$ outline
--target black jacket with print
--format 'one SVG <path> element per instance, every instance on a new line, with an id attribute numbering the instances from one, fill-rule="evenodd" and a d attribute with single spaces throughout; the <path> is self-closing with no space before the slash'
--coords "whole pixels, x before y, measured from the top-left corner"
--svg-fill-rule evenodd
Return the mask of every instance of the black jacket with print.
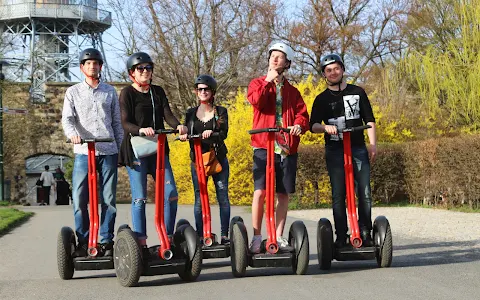
<path id="1" fill-rule="evenodd" d="M 338 92 L 327 89 L 317 96 L 312 107 L 310 123 L 310 128 L 316 123 L 328 125 L 336 125 L 340 132 L 343 128 L 361 126 L 370 122 L 375 122 L 374 114 L 367 95 L 363 88 L 355 85 L 348 84 L 344 90 Z M 343 134 L 331 135 L 325 133 L 325 145 L 336 145 L 340 146 L 342 144 Z M 355 146 L 360 146 L 365 144 L 364 134 L 363 131 L 351 132 L 351 144 Z"/>

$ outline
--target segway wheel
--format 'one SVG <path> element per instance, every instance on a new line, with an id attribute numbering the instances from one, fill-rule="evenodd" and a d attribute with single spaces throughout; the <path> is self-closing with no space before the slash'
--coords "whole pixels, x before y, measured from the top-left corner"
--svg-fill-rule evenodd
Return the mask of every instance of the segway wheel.
<path id="1" fill-rule="evenodd" d="M 247 258 L 248 239 L 246 230 L 243 222 L 237 222 L 231 224 L 231 237 L 230 244 L 231 262 L 232 272 L 235 277 L 244 277 L 246 272 L 246 268 L 248 263 Z"/>
<path id="2" fill-rule="evenodd" d="M 292 268 L 294 273 L 298 275 L 303 275 L 307 273 L 309 262 L 309 242 L 308 233 L 304 224 L 302 221 L 296 221 L 290 226 L 289 237 L 289 241 L 290 245 L 294 247 L 294 255 L 292 263 Z"/>
<path id="3" fill-rule="evenodd" d="M 142 265 L 141 252 L 137 242 L 135 234 L 129 228 L 125 228 L 118 233 L 116 241 L 114 245 L 114 262 L 116 275 L 121 285 L 125 287 L 129 287 L 137 285 L 142 271 Z"/>
<path id="4" fill-rule="evenodd" d="M 190 225 L 189 221 L 185 219 L 182 219 L 178 220 L 178 221 L 175 228 L 176 228 L 176 232 L 182 225 Z"/>
<path id="5" fill-rule="evenodd" d="M 376 245 L 376 255 L 377 265 L 382 268 L 390 267 L 392 262 L 393 254 L 393 243 L 391 229 L 389 224 L 387 223 L 384 240 L 382 245 Z M 377 241 L 381 241 L 379 237 L 375 236 L 375 243 L 377 244 Z M 380 234 L 378 231 L 375 233 L 376 235 Z"/>
<path id="6" fill-rule="evenodd" d="M 72 278 L 74 273 L 74 267 L 72 254 L 75 250 L 75 237 L 74 233 L 72 229 L 68 227 L 63 227 L 60 232 L 57 239 L 57 263 L 59 275 L 61 279 L 68 280 Z"/>
<path id="7" fill-rule="evenodd" d="M 232 218 L 230 223 L 231 225 L 238 222 L 242 222 L 242 223 L 244 222 L 242 217 L 238 216 L 236 216 Z"/>
<path id="8" fill-rule="evenodd" d="M 186 260 L 185 267 L 182 271 L 178 272 L 179 277 L 183 280 L 188 282 L 195 281 L 201 273 L 202 259 L 202 248 L 199 242 L 196 231 L 194 230 L 192 226 L 188 225 L 184 232 L 185 241 L 183 241 L 185 247 L 181 247 L 185 250 Z M 194 247 L 194 249 L 190 249 L 190 247 Z"/>
<path id="9" fill-rule="evenodd" d="M 122 224 L 122 226 L 121 224 L 117 230 L 117 237 L 120 232 L 121 231 L 125 229 L 130 229 L 130 227 L 126 224 Z"/>
<path id="10" fill-rule="evenodd" d="M 331 264 L 333 257 L 333 233 L 332 226 L 329 220 L 325 218 L 321 218 L 317 224 L 317 250 L 319 266 L 320 270 L 328 270 L 331 268 Z"/>

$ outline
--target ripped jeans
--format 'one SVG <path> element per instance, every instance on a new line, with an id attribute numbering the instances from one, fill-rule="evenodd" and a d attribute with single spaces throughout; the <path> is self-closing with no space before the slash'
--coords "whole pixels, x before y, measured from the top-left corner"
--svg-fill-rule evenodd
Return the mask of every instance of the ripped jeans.
<path id="1" fill-rule="evenodd" d="M 139 239 L 147 239 L 146 224 L 145 205 L 147 198 L 147 175 L 150 174 L 155 181 L 156 177 L 156 154 L 150 156 L 135 160 L 133 168 L 126 166 L 129 177 L 132 197 L 132 204 L 131 209 L 133 230 Z M 165 176 L 164 215 L 164 220 L 168 236 L 173 234 L 177 210 L 178 198 L 178 194 L 170 162 L 167 154 L 165 157 Z M 151 202 L 155 202 L 153 198 Z"/>
<path id="2" fill-rule="evenodd" d="M 224 158 L 220 163 L 222 167 L 222 171 L 218 174 L 210 175 L 213 179 L 215 187 L 217 201 L 219 205 L 221 226 L 221 236 L 228 236 L 230 217 L 230 205 L 228 192 L 229 166 L 228 159 Z M 195 200 L 194 211 L 197 234 L 201 237 L 203 237 L 203 228 L 202 209 L 200 195 L 200 191 L 197 174 L 194 162 L 191 165 L 191 172 L 195 195 Z"/>

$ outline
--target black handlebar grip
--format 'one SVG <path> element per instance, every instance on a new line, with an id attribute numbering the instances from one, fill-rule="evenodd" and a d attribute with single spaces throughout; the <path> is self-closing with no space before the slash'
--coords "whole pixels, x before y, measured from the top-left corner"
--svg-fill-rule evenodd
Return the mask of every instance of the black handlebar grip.
<path id="1" fill-rule="evenodd" d="M 267 132 L 279 132 L 281 131 L 290 133 L 290 129 L 288 128 L 277 127 L 273 127 L 271 128 L 263 128 L 253 129 L 248 131 L 249 134 L 255 134 Z"/>
<path id="2" fill-rule="evenodd" d="M 81 141 L 82 145 L 83 143 L 94 142 L 94 143 L 99 142 L 113 142 L 116 140 L 113 138 L 87 138 L 85 139 L 81 139 Z M 71 143 L 71 141 L 69 137 L 66 141 L 66 143 Z"/>
<path id="3" fill-rule="evenodd" d="M 369 125 L 365 125 L 361 126 L 353 127 L 343 129 L 342 132 L 349 132 L 362 131 L 366 129 L 371 128 L 371 126 Z"/>

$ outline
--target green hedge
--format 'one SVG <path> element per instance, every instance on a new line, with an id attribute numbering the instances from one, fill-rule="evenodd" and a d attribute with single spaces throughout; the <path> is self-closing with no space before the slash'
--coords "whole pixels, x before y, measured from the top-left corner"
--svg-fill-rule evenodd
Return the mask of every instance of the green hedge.
<path id="1" fill-rule="evenodd" d="M 378 146 L 378 155 L 376 161 L 372 166 L 372 196 L 375 203 L 380 204 L 389 204 L 408 201 L 413 204 L 424 204 L 448 207 L 454 207 L 467 205 L 472 209 L 480 208 L 480 135 L 465 135 L 463 136 L 435 139 L 399 144 L 383 144 Z M 331 194 L 324 156 L 324 145 L 319 145 L 302 146 L 299 150 L 299 168 L 297 176 L 297 192 L 294 199 L 304 207 L 320 206 L 331 202 Z"/>

